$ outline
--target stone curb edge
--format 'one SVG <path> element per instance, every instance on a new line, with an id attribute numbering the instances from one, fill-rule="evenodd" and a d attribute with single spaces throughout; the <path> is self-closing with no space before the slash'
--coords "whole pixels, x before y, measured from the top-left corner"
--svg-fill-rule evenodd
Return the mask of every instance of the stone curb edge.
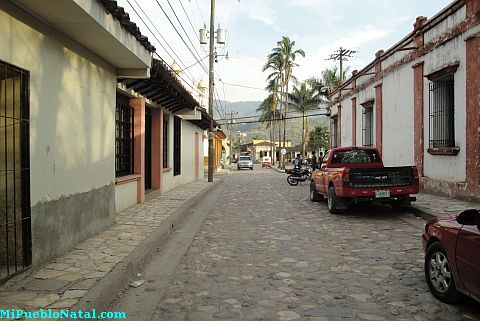
<path id="1" fill-rule="evenodd" d="M 190 215 L 192 207 L 202 200 L 205 195 L 217 187 L 224 179 L 219 177 L 212 185 L 208 186 L 191 198 L 186 201 L 155 230 L 144 240 L 128 255 L 121 261 L 108 273 L 98 281 L 96 285 L 87 292 L 72 308 L 72 310 L 90 310 L 94 308 L 99 311 L 105 311 L 123 289 L 127 287 L 129 281 L 138 270 L 142 269 L 149 260 L 149 258 L 158 248 L 163 246 L 174 232 L 179 229 L 185 219 Z"/>
<path id="2" fill-rule="evenodd" d="M 408 211 L 416 216 L 420 217 L 428 221 L 429 220 L 432 218 L 439 216 L 438 214 L 428 208 L 422 206 L 416 205 L 412 205 L 409 209 Z"/>

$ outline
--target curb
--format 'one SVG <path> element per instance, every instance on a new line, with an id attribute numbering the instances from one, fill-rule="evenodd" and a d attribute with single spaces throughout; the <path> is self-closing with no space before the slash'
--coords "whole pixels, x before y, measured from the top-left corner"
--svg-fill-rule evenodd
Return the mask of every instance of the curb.
<path id="1" fill-rule="evenodd" d="M 155 230 L 129 254 L 121 261 L 78 301 L 72 308 L 72 310 L 87 310 L 96 309 L 100 311 L 106 311 L 109 306 L 123 289 L 128 286 L 128 283 L 134 274 L 141 269 L 149 260 L 152 254 L 165 244 L 173 233 L 180 228 L 183 222 L 191 213 L 191 208 L 201 201 L 207 193 L 218 187 L 224 178 L 220 178 L 191 198 L 186 201 L 180 206 Z"/>
<path id="2" fill-rule="evenodd" d="M 413 205 L 409 208 L 409 212 L 428 221 L 429 220 L 435 217 L 440 216 L 428 208 L 421 206 L 417 205 Z"/>
<path id="3" fill-rule="evenodd" d="M 277 168 L 278 167 L 272 166 L 270 167 L 269 168 L 279 173 L 285 173 L 285 171 Z"/>

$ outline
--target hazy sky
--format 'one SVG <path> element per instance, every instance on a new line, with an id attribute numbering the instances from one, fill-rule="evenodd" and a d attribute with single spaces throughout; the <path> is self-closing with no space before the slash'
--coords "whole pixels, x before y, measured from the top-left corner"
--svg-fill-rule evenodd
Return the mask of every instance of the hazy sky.
<path id="1" fill-rule="evenodd" d="M 216 0 L 216 24 L 228 30 L 228 40 L 226 46 L 218 45 L 217 51 L 219 55 L 228 51 L 230 60 L 219 57 L 219 62 L 215 64 L 217 93 L 219 98 L 229 101 L 262 100 L 266 97 L 266 92 L 262 90 L 238 87 L 224 84 L 237 84 L 245 86 L 261 88 L 265 87 L 267 73 L 261 72 L 266 60 L 266 56 L 283 36 L 288 36 L 296 42 L 296 48 L 302 48 L 306 53 L 306 58 L 298 57 L 297 62 L 301 65 L 294 70 L 294 75 L 301 80 L 313 76 L 319 76 L 322 70 L 333 65 L 333 62 L 325 60 L 335 50 L 341 47 L 358 51 L 353 58 L 345 64 L 353 70 L 360 69 L 373 60 L 375 52 L 381 49 L 386 50 L 412 31 L 415 18 L 421 15 L 430 18 L 449 4 L 450 0 L 368 0 L 360 1 L 350 0 Z M 199 44 L 198 31 L 204 24 L 209 25 L 210 7 L 210 0 L 146 0 L 118 0 L 119 5 L 124 7 L 142 31 L 157 48 L 157 52 L 167 64 L 171 65 L 174 59 L 182 69 L 194 64 L 196 60 L 190 50 L 202 59 L 207 56 L 208 46 Z M 189 68 L 182 74 L 182 78 L 191 85 L 201 79 L 208 84 L 208 74 L 198 64 Z M 189 46 L 189 50 L 164 14 L 163 9 Z M 130 4 L 136 9 L 155 35 L 151 33 L 133 10 Z M 138 8 L 137 2 L 154 23 L 156 30 Z M 204 66 L 208 68 L 208 59 L 203 59 Z M 186 31 L 195 48 L 190 43 L 183 29 Z"/>

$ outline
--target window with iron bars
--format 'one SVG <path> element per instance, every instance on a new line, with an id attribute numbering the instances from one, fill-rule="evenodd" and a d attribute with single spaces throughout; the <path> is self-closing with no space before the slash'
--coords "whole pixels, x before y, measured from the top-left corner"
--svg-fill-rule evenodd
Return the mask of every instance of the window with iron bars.
<path id="1" fill-rule="evenodd" d="M 116 177 L 120 177 L 134 174 L 134 110 L 129 105 L 128 98 L 117 93 L 116 106 L 115 155 L 115 169 Z"/>
<path id="2" fill-rule="evenodd" d="M 3 281 L 26 269 L 31 264 L 32 254 L 31 231 L 30 184 L 30 174 L 29 111 L 29 72 L 0 60 L 0 281 Z"/>
<path id="3" fill-rule="evenodd" d="M 332 128 L 331 137 L 331 147 L 333 148 L 338 147 L 338 117 L 333 117 L 331 120 L 331 130 Z"/>
<path id="4" fill-rule="evenodd" d="M 366 106 L 363 108 L 362 115 L 362 145 L 365 146 L 373 146 L 373 103 L 372 105 Z"/>
<path id="5" fill-rule="evenodd" d="M 429 149 L 442 149 L 455 147 L 454 122 L 454 74 L 448 74 L 434 80 L 430 81 L 429 86 Z"/>

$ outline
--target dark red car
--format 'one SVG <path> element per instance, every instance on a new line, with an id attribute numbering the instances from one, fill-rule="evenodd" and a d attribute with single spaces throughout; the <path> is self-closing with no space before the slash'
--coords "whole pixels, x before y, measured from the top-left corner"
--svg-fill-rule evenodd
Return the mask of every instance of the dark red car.
<path id="1" fill-rule="evenodd" d="M 470 209 L 453 216 L 433 218 L 426 223 L 424 234 L 422 236 L 422 241 L 423 247 L 426 252 L 425 261 L 425 275 L 427 283 L 432 294 L 441 301 L 448 303 L 455 303 L 461 300 L 462 294 L 470 297 L 480 302 L 480 214 L 478 210 Z"/>

